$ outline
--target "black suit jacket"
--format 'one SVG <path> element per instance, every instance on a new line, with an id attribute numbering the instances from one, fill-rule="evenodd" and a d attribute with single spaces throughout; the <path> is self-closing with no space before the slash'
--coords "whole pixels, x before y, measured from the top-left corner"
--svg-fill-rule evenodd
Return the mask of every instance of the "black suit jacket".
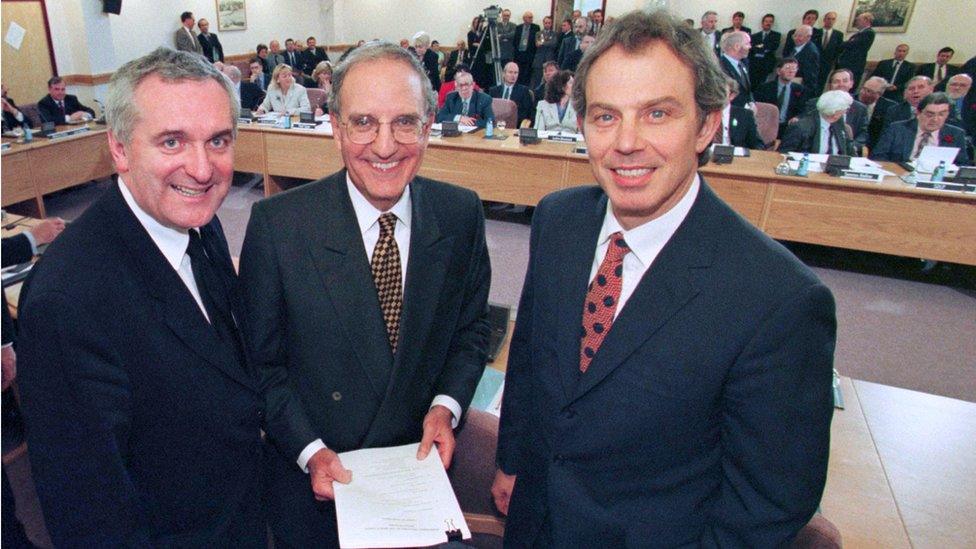
<path id="1" fill-rule="evenodd" d="M 881 96 L 877 102 L 872 113 L 868 126 L 868 139 L 867 144 L 869 148 L 873 150 L 885 126 L 885 118 L 888 110 L 896 106 L 895 102 Z"/>
<path id="2" fill-rule="evenodd" d="M 782 138 L 778 151 L 783 152 L 818 153 L 827 154 L 827 151 L 820 151 L 821 130 L 819 113 L 800 118 L 794 123 L 788 125 Z M 840 119 L 831 126 L 837 141 L 837 154 L 855 156 L 855 146 L 853 141 L 846 131 L 844 120 Z"/>
<path id="3" fill-rule="evenodd" d="M 826 46 L 823 45 L 824 29 L 820 29 L 820 38 L 818 43 L 821 53 L 820 66 L 821 64 L 819 81 L 823 84 L 827 83 L 829 75 L 840 52 L 840 47 L 843 43 L 844 39 L 844 33 L 836 28 L 831 30 L 830 38 Z"/>
<path id="4" fill-rule="evenodd" d="M 31 123 L 26 113 L 20 112 L 23 116 L 23 121 L 18 121 L 14 115 L 6 111 L 2 111 L 3 131 L 8 131 L 12 129 L 24 126 L 30 126 Z M 12 107 L 17 108 L 15 101 L 11 97 L 7 97 L 6 100 Z"/>
<path id="5" fill-rule="evenodd" d="M 893 123 L 901 121 L 915 119 L 915 115 L 910 104 L 905 100 L 886 110 L 882 131 Z M 950 103 L 950 109 L 947 124 L 962 128 L 963 123 L 954 103 Z"/>
<path id="6" fill-rule="evenodd" d="M 484 367 L 489 333 L 487 310 L 490 269 L 481 202 L 471 191 L 416 176 L 410 186 L 412 205 L 411 235 L 397 353 L 392 353 L 361 233 L 349 194 L 344 170 L 325 178 L 256 203 L 252 210 L 241 258 L 241 281 L 248 313 L 248 338 L 264 389 L 267 412 L 266 432 L 276 449 L 271 460 L 271 515 L 276 534 L 296 547 L 322 546 L 336 535 L 327 527 L 331 506 L 324 520 L 312 498 L 308 477 L 295 465 L 300 452 L 318 437 L 335 452 L 420 442 L 423 419 L 435 395 L 449 395 L 466 410 Z"/>
<path id="7" fill-rule="evenodd" d="M 833 300 L 828 289 L 791 254 L 736 214 L 703 183 L 689 214 L 655 259 L 618 315 L 585 374 L 579 372 L 581 317 L 599 232 L 608 207 L 605 193 L 595 185 L 556 192 L 541 200 L 533 216 L 529 263 L 509 353 L 496 460 L 502 470 L 517 477 L 505 530 L 506 547 L 533 547 L 546 527 L 553 547 L 784 547 L 813 514 L 820 499 L 826 477 L 832 407 L 831 374 L 836 325 Z"/>
<path id="8" fill-rule="evenodd" d="M 751 28 L 750 28 L 746 26 L 741 26 L 743 27 L 740 27 L 739 31 L 744 32 L 751 35 L 752 33 Z M 731 31 L 735 30 L 732 26 L 721 29 L 721 34 L 724 34 Z"/>
<path id="9" fill-rule="evenodd" d="M 935 81 L 937 67 L 937 63 L 926 63 L 918 65 L 915 74 L 916 75 L 926 76 Z M 947 64 L 945 67 L 945 73 L 943 79 L 935 87 L 935 91 L 945 91 L 945 89 L 949 79 L 953 76 L 959 73 L 959 68 L 953 65 Z"/>
<path id="10" fill-rule="evenodd" d="M 776 62 L 776 52 L 780 45 L 782 36 L 779 32 L 770 30 L 764 39 L 761 31 L 755 33 L 751 35 L 752 47 L 749 53 L 749 62 L 750 76 L 753 86 L 756 87 L 764 83 L 769 75 L 774 69 Z"/>
<path id="11" fill-rule="evenodd" d="M 257 84 L 246 80 L 242 80 L 240 89 L 241 93 L 240 97 L 241 107 L 254 110 L 260 105 L 264 98 L 265 92 L 261 90 L 260 86 Z"/>
<path id="12" fill-rule="evenodd" d="M 870 76 L 879 76 L 898 87 L 896 90 L 886 91 L 883 96 L 895 102 L 902 101 L 906 83 L 914 76 L 915 70 L 915 64 L 903 60 L 896 75 L 894 71 L 895 60 L 893 58 L 880 61 Z"/>
<path id="13" fill-rule="evenodd" d="M 33 478 L 49 532 L 56 546 L 264 547 L 266 532 L 261 504 L 263 444 L 261 437 L 262 411 L 256 379 L 219 338 L 186 287 L 124 201 L 118 187 L 113 185 L 52 243 L 28 280 L 20 300 L 19 379 Z M 235 274 L 217 218 L 201 229 L 219 273 L 230 285 Z"/>
<path id="14" fill-rule="evenodd" d="M 782 57 L 784 58 L 793 56 L 795 48 L 795 43 L 793 37 L 796 29 L 792 29 L 787 32 L 782 53 Z M 810 42 L 815 45 L 819 52 L 822 39 L 822 29 L 813 27 Z"/>
<path id="15" fill-rule="evenodd" d="M 468 115 L 476 119 L 476 125 L 480 128 L 485 128 L 487 119 L 493 119 L 494 117 L 491 98 L 488 94 L 475 90 L 471 96 Z M 448 94 L 444 105 L 438 112 L 436 118 L 436 122 L 453 121 L 454 117 L 461 114 L 463 105 L 463 101 L 460 97 L 459 93 L 455 91 Z"/>
<path id="16" fill-rule="evenodd" d="M 751 82 L 748 77 L 748 68 L 746 69 L 747 75 L 744 77 L 737 66 L 733 65 L 723 54 L 719 58 L 720 65 L 725 74 L 735 80 L 739 86 L 739 92 L 732 104 L 739 107 L 743 107 L 748 103 L 754 101 Z"/>
<path id="17" fill-rule="evenodd" d="M 919 123 L 914 119 L 893 123 L 884 130 L 875 148 L 871 153 L 870 158 L 876 160 L 882 160 L 899 162 L 911 160 Z M 965 138 L 965 132 L 957 126 L 945 124 L 939 134 L 939 146 L 946 147 L 955 147 L 960 149 L 954 162 L 958 165 L 969 165 L 970 161 Z"/>
<path id="18" fill-rule="evenodd" d="M 19 234 L 14 236 L 2 239 L 2 249 L 0 249 L 0 257 L 2 257 L 2 268 L 30 261 L 33 257 L 33 251 L 30 242 L 25 234 Z M 2 295 L 2 344 L 6 345 L 13 342 L 15 338 L 15 327 L 7 306 L 5 291 Z"/>
<path id="19" fill-rule="evenodd" d="M 531 90 L 527 87 L 521 84 L 515 84 L 511 90 L 510 99 L 515 102 L 518 108 L 518 116 L 517 125 L 521 125 L 522 121 L 527 119 L 531 121 L 534 119 L 535 103 L 534 96 Z M 489 91 L 489 95 L 493 98 L 502 98 L 504 91 L 504 85 L 493 86 Z"/>
<path id="20" fill-rule="evenodd" d="M 875 32 L 873 28 L 868 27 L 852 34 L 848 39 L 841 44 L 836 63 L 836 68 L 847 68 L 853 73 L 854 81 L 854 89 L 857 89 L 865 68 L 867 57 L 875 38 Z"/>
<path id="21" fill-rule="evenodd" d="M 575 72 L 584 52 L 581 49 L 577 49 L 568 53 L 560 64 L 560 70 L 567 70 Z"/>
<path id="22" fill-rule="evenodd" d="M 814 94 L 819 94 L 822 88 L 822 84 L 820 81 L 820 67 L 821 62 L 818 48 L 814 45 L 809 43 L 798 52 L 794 54 L 799 64 L 797 76 L 803 78 L 803 86 L 809 90 Z"/>
<path id="23" fill-rule="evenodd" d="M 755 117 L 751 110 L 733 105 L 730 111 L 730 122 L 729 135 L 732 145 L 737 146 L 761 150 L 765 148 L 761 138 L 758 133 Z"/>
<path id="24" fill-rule="evenodd" d="M 323 46 L 317 46 L 314 48 L 307 48 L 302 52 L 301 61 L 302 61 L 301 70 L 306 74 L 311 75 L 318 63 L 329 60 L 328 54 Z"/>
<path id="25" fill-rule="evenodd" d="M 571 33 L 567 35 L 563 35 L 557 53 L 556 60 L 560 67 L 563 68 L 567 59 L 573 52 L 578 51 L 578 40 L 574 33 Z"/>
<path id="26" fill-rule="evenodd" d="M 793 82 L 790 89 L 791 98 L 787 108 L 786 119 L 788 121 L 793 118 L 799 116 L 803 109 L 809 95 L 808 89 L 800 84 Z M 778 98 L 778 78 L 757 87 L 754 93 L 757 102 L 761 102 L 770 103 L 779 107 L 780 105 Z"/>
<path id="27" fill-rule="evenodd" d="M 436 53 L 431 49 L 427 49 L 422 59 L 420 60 L 431 83 L 432 87 L 435 92 L 439 90 L 441 83 L 440 78 L 439 59 Z"/>
<path id="28" fill-rule="evenodd" d="M 209 33 L 209 38 L 202 33 L 197 35 L 197 39 L 200 44 L 204 56 L 212 62 L 219 61 L 224 63 L 224 53 L 217 34 L 213 33 Z"/>
<path id="29" fill-rule="evenodd" d="M 59 125 L 65 124 L 65 121 L 57 104 L 49 94 L 38 102 L 38 109 L 43 122 L 54 122 Z M 65 115 L 69 116 L 74 113 L 80 111 L 84 111 L 88 113 L 93 117 L 96 115 L 94 110 L 81 104 L 75 95 L 67 94 L 64 99 Z"/>
<path id="30" fill-rule="evenodd" d="M 519 47 L 524 31 L 524 23 L 517 25 L 513 41 L 514 57 L 515 61 L 519 63 L 521 69 L 522 65 L 528 63 L 530 69 L 536 50 L 536 37 L 541 28 L 536 24 L 531 24 L 528 31 L 528 39 L 526 51 L 519 51 Z M 520 71 L 520 77 L 522 76 Z"/>

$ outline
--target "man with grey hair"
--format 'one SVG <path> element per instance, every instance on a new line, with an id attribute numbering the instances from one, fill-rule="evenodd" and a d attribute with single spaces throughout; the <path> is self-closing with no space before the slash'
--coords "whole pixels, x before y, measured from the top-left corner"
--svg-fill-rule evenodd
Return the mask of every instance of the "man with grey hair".
<path id="1" fill-rule="evenodd" d="M 264 93 L 257 84 L 251 81 L 242 81 L 241 72 L 238 67 L 231 65 L 225 65 L 222 70 L 223 74 L 229 78 L 234 87 L 236 96 L 240 104 L 241 108 L 254 110 L 260 105 L 264 97 Z"/>
<path id="2" fill-rule="evenodd" d="M 348 482 L 358 472 L 346 470 L 335 452 L 420 442 L 418 458 L 425 458 L 434 446 L 445 468 L 450 464 L 455 444 L 453 431 L 470 401 L 484 367 L 490 330 L 486 315 L 490 270 L 481 202 L 474 192 L 417 176 L 428 141 L 437 101 L 428 79 L 413 53 L 387 42 L 370 42 L 354 50 L 335 70 L 329 105 L 336 145 L 346 167 L 335 174 L 257 203 L 252 210 L 241 257 L 241 282 L 248 316 L 245 330 L 255 368 L 259 373 L 267 407 L 266 433 L 273 447 L 267 463 L 270 482 L 269 517 L 278 547 L 329 547 L 337 545 L 333 482 Z"/>
<path id="3" fill-rule="evenodd" d="M 845 68 L 850 70 L 854 77 L 854 88 L 857 88 L 865 69 L 867 57 L 875 38 L 875 32 L 872 27 L 874 16 L 869 12 L 864 12 L 855 17 L 854 25 L 858 30 L 849 37 L 846 41 L 841 44 L 836 61 L 836 69 Z"/>
<path id="4" fill-rule="evenodd" d="M 893 123 L 885 129 L 871 155 L 872 159 L 898 162 L 915 161 L 926 146 L 951 147 L 959 150 L 954 162 L 959 165 L 968 165 L 970 161 L 965 132 L 959 127 L 952 124 L 950 119 L 951 103 L 949 96 L 942 92 L 935 92 L 928 95 L 919 102 L 917 117 Z M 934 167 L 928 166 L 929 171 Z"/>
<path id="5" fill-rule="evenodd" d="M 439 89 L 441 84 L 439 62 L 437 54 L 430 48 L 431 44 L 431 38 L 429 34 L 421 30 L 413 36 L 414 47 L 414 51 L 424 68 L 432 87 L 435 92 Z"/>
<path id="6" fill-rule="evenodd" d="M 580 49 L 583 37 L 587 34 L 588 28 L 588 19 L 581 17 L 577 17 L 573 22 L 573 34 L 562 40 L 556 59 L 560 67 L 564 66 L 570 56 Z"/>
<path id="7" fill-rule="evenodd" d="M 751 38 L 748 33 L 741 31 L 730 31 L 723 35 L 720 42 L 722 53 L 719 58 L 720 66 L 726 74 L 738 83 L 738 91 L 733 104 L 738 107 L 744 107 L 748 104 L 754 102 L 749 72 L 744 60 L 748 57 L 751 46 Z"/>
<path id="8" fill-rule="evenodd" d="M 703 38 L 710 49 L 718 55 L 720 51 L 720 37 L 716 28 L 718 17 L 717 12 L 710 10 L 704 13 L 701 18 L 701 26 L 699 30 Z"/>
<path id="9" fill-rule="evenodd" d="M 534 212 L 528 267 L 509 355 L 492 494 L 499 509 L 508 515 L 504 541 L 510 547 L 786 546 L 816 510 L 826 478 L 832 408 L 831 382 L 836 323 L 832 295 L 813 273 L 781 246 L 751 226 L 719 198 L 697 172 L 718 129 L 727 94 L 725 78 L 700 35 L 664 11 L 630 12 L 605 29 L 578 67 L 572 97 L 586 141 L 591 169 L 599 184 L 563 190 L 544 197 Z"/>
<path id="10" fill-rule="evenodd" d="M 844 116 L 854 101 L 849 93 L 839 90 L 824 92 L 816 101 L 816 113 L 811 113 L 788 125 L 778 151 L 855 156 L 855 149 L 853 136 L 849 134 L 845 126 Z"/>
<path id="11" fill-rule="evenodd" d="M 517 29 L 515 23 L 511 21 L 511 11 L 505 8 L 501 13 L 501 20 L 496 23 L 496 29 L 498 40 L 500 58 L 502 65 L 514 59 L 514 38 Z"/>
<path id="12" fill-rule="evenodd" d="M 263 408 L 257 381 L 250 373 L 238 327 L 244 321 L 235 290 L 234 269 L 216 212 L 231 186 L 238 105 L 229 81 L 201 55 L 162 48 L 119 67 L 110 81 L 106 109 L 109 147 L 119 178 L 53 243 L 36 267 L 20 301 L 21 389 L 33 477 L 48 530 L 55 546 L 96 547 L 228 546 L 257 548 L 266 545 L 266 529 L 261 503 L 264 444 L 261 438 Z"/>
<path id="13" fill-rule="evenodd" d="M 865 105 L 867 111 L 866 115 L 868 119 L 868 138 L 867 145 L 869 149 L 873 149 L 879 137 L 884 126 L 884 121 L 887 110 L 895 106 L 895 102 L 883 96 L 889 86 L 888 81 L 881 76 L 872 76 L 863 83 L 858 95 L 858 100 Z"/>
<path id="14" fill-rule="evenodd" d="M 793 38 L 795 45 L 793 57 L 798 63 L 797 76 L 802 79 L 802 84 L 815 95 L 821 91 L 822 84 L 819 80 L 820 68 L 820 54 L 817 46 L 810 42 L 812 34 L 812 28 L 806 25 L 802 25 L 796 28 Z"/>
<path id="15" fill-rule="evenodd" d="M 950 99 L 952 109 L 959 117 L 962 123 L 961 127 L 965 130 L 970 139 L 976 137 L 976 94 L 972 93 L 973 78 L 968 74 L 960 73 L 949 78 L 946 88 L 946 92 Z"/>

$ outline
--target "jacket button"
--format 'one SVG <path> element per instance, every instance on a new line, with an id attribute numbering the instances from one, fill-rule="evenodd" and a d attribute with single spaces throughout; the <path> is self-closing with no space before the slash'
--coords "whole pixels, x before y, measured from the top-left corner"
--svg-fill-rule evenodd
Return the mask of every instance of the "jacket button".
<path id="1" fill-rule="evenodd" d="M 340 392 L 336 391 L 332 393 L 332 397 L 334 401 L 339 401 L 342 399 L 342 395 Z"/>

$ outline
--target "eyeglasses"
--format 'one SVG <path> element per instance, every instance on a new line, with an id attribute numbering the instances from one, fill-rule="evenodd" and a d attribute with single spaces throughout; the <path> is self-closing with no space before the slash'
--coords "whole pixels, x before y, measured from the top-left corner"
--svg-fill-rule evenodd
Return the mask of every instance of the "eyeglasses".
<path id="1" fill-rule="evenodd" d="M 356 144 L 365 145 L 374 142 L 378 135 L 380 126 L 389 124 L 394 140 L 401 144 L 416 144 L 427 128 L 427 123 L 421 120 L 417 115 L 402 115 L 389 122 L 381 122 L 371 116 L 356 116 L 347 122 L 338 121 L 341 126 L 345 127 L 350 141 Z"/>

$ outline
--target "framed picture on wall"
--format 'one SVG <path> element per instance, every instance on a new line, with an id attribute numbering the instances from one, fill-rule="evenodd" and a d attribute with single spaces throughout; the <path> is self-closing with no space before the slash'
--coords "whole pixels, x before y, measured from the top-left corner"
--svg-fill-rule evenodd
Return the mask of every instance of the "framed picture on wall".
<path id="1" fill-rule="evenodd" d="M 854 22 L 857 16 L 868 11 L 874 16 L 872 28 L 877 32 L 884 33 L 906 33 L 911 15 L 914 9 L 916 0 L 853 0 L 851 15 L 848 22 L 848 32 L 855 32 Z"/>
<path id="2" fill-rule="evenodd" d="M 216 0 L 218 29 L 219 32 L 229 31 L 244 30 L 247 28 L 246 19 L 246 4 L 245 0 Z"/>

